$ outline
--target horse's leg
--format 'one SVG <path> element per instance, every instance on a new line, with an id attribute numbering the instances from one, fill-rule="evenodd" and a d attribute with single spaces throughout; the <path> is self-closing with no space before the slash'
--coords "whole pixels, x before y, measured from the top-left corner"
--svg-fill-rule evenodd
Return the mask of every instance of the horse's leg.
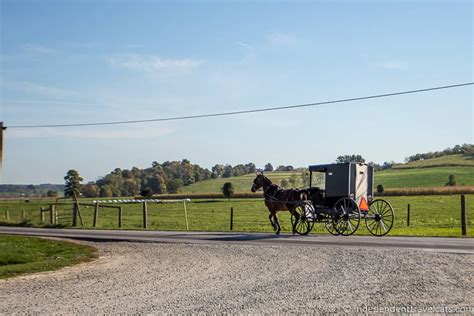
<path id="1" fill-rule="evenodd" d="M 296 224 L 298 223 L 299 219 L 299 215 L 296 211 L 295 213 L 295 206 L 293 205 L 289 206 L 287 206 L 287 208 L 291 215 L 295 217 L 295 220 L 292 226 L 292 230 L 293 236 L 296 232 Z"/>
<path id="2" fill-rule="evenodd" d="M 281 226 L 280 228 L 280 224 L 276 213 L 275 211 L 274 218 L 275 224 L 277 228 L 276 233 L 277 235 L 280 234 Z"/>
<path id="3" fill-rule="evenodd" d="M 273 215 L 272 211 L 271 213 L 270 211 L 269 218 L 270 222 L 274 230 L 276 230 L 276 227 L 272 219 Z"/>

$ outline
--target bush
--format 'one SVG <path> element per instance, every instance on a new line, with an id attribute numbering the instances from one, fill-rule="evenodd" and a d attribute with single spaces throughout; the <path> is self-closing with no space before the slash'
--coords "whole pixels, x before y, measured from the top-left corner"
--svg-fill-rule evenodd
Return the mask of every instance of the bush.
<path id="1" fill-rule="evenodd" d="M 235 191 L 232 183 L 231 182 L 227 182 L 223 184 L 222 191 L 224 195 L 226 198 L 230 198 L 234 195 L 234 191 Z"/>
<path id="2" fill-rule="evenodd" d="M 382 184 L 378 184 L 380 185 L 377 185 L 377 193 L 381 194 L 384 193 L 384 188 Z"/>
<path id="3" fill-rule="evenodd" d="M 457 185 L 455 175 L 451 175 L 453 174 L 449 175 L 448 182 L 447 181 L 446 186 L 455 186 Z"/>
<path id="4" fill-rule="evenodd" d="M 153 191 L 149 188 L 144 188 L 146 189 L 142 189 L 140 193 L 142 195 L 140 196 L 146 197 L 148 198 L 153 196 Z"/>

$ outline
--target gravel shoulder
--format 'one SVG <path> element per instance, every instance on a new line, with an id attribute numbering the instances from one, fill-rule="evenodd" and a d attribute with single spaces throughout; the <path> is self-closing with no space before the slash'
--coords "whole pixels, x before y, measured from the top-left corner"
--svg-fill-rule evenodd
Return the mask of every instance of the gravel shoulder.
<path id="1" fill-rule="evenodd" d="M 192 313 L 262 313 L 293 312 L 297 313 L 320 312 L 364 312 L 371 308 L 385 308 L 392 312 L 396 308 L 403 308 L 417 312 L 442 311 L 441 308 L 474 313 L 474 256 L 469 254 L 438 253 L 414 250 L 367 248 L 358 248 L 218 244 L 182 244 L 111 242 L 85 243 L 99 248 L 100 257 L 97 261 L 63 269 L 59 271 L 9 279 L 0 281 L 0 314 L 23 313 Z"/>

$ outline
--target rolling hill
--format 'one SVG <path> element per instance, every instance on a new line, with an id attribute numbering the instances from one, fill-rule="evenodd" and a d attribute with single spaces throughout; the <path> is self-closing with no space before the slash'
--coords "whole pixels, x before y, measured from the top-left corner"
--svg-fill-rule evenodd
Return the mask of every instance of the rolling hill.
<path id="1" fill-rule="evenodd" d="M 472 157 L 460 155 L 451 155 L 447 156 L 395 165 L 392 169 L 383 170 L 375 173 L 375 185 L 383 184 L 384 189 L 397 188 L 442 187 L 447 183 L 449 175 L 455 174 L 458 186 L 474 186 L 474 160 Z M 219 193 L 222 186 L 225 182 L 232 182 L 236 192 L 249 192 L 255 175 L 249 174 L 243 176 L 227 178 L 212 179 L 196 183 L 182 188 L 181 193 Z M 265 174 L 275 183 L 279 183 L 282 178 L 288 178 L 294 173 L 290 172 L 273 172 Z"/>

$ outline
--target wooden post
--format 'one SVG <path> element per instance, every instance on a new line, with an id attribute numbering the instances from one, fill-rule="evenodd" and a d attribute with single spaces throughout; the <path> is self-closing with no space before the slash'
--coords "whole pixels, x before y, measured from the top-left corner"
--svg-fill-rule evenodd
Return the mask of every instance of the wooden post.
<path id="1" fill-rule="evenodd" d="M 461 224 L 462 236 L 465 237 L 467 236 L 467 221 L 466 217 L 465 200 L 465 195 L 461 195 Z"/>
<path id="2" fill-rule="evenodd" d="M 54 224 L 54 207 L 55 209 L 54 205 L 50 205 L 50 211 L 49 209 L 50 217 L 50 223 L 51 225 Z"/>
<path id="3" fill-rule="evenodd" d="M 45 221 L 44 216 L 44 211 L 45 211 L 44 207 L 41 207 L 40 211 L 41 219 L 41 223 L 44 223 L 44 219 Z"/>
<path id="4" fill-rule="evenodd" d="M 233 209 L 233 207 L 231 207 L 230 210 L 230 229 L 232 232 L 233 228 L 233 212 L 234 214 Z"/>
<path id="5" fill-rule="evenodd" d="M 118 214 L 118 227 L 121 228 L 122 226 L 122 207 L 119 207 Z"/>
<path id="6" fill-rule="evenodd" d="M 73 227 L 77 226 L 77 212 L 78 212 L 76 204 L 73 204 L 72 221 L 72 225 Z"/>
<path id="7" fill-rule="evenodd" d="M 96 227 L 98 218 L 99 208 L 99 203 L 96 203 L 95 206 L 94 210 L 93 225 L 94 229 Z"/>
<path id="8" fill-rule="evenodd" d="M 145 202 L 147 201 L 143 202 L 143 228 L 147 229 L 147 202 Z"/>
<path id="9" fill-rule="evenodd" d="M 410 222 L 410 204 L 408 204 L 407 207 L 407 227 L 409 226 Z"/>
<path id="10" fill-rule="evenodd" d="M 185 218 L 186 226 L 186 230 L 189 230 L 189 226 L 187 214 L 186 203 L 186 201 L 183 201 L 184 206 Z"/>
<path id="11" fill-rule="evenodd" d="M 7 210 L 5 210 L 5 219 L 8 223 L 9 219 L 9 211 Z"/>

